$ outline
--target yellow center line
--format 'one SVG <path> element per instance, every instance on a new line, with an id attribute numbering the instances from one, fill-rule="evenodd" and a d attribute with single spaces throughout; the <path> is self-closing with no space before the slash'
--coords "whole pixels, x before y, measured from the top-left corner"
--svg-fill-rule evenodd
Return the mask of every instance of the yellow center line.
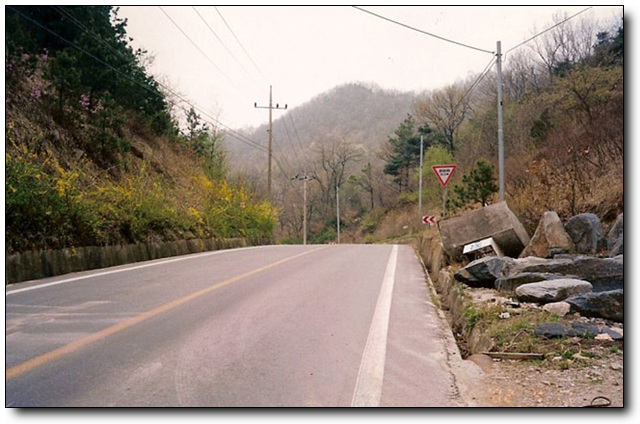
<path id="1" fill-rule="evenodd" d="M 228 279 L 216 284 L 165 304 L 146 312 L 76 341 L 26 361 L 7 370 L 5 378 L 6 381 L 12 379 L 43 365 L 60 358 L 85 346 L 114 334 L 179 306 L 203 295 L 238 281 L 282 264 L 310 253 L 325 249 L 327 247 L 323 247 L 298 254 Z"/>

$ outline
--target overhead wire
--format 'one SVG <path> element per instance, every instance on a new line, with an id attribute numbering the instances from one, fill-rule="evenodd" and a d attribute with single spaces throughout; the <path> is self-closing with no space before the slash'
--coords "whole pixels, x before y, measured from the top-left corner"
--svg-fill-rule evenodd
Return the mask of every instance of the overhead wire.
<path id="1" fill-rule="evenodd" d="M 235 33 L 224 17 L 216 5 L 214 8 L 228 29 L 231 33 L 238 44 L 242 49 L 262 77 L 262 78 L 266 80 L 264 74 L 260 68 L 253 59 Z"/>
<path id="2" fill-rule="evenodd" d="M 130 76 L 114 67 L 108 63 L 51 30 L 42 24 L 26 15 L 19 10 L 11 6 L 6 6 L 20 15 L 24 19 L 32 23 L 60 39 L 101 64 L 109 68 L 140 87 L 154 94 L 157 94 L 148 86 L 134 79 Z M 157 84 L 171 94 L 175 96 L 209 118 L 220 126 L 230 131 L 225 133 L 245 144 L 263 151 L 267 151 L 265 147 L 229 127 L 217 119 L 213 117 L 206 111 L 195 104 L 189 101 L 179 94 L 159 82 L 154 80 Z M 183 111 L 187 112 L 186 107 L 180 107 Z"/>
<path id="3" fill-rule="evenodd" d="M 539 36 L 544 34 L 549 31 L 561 25 L 594 7 L 590 6 L 586 8 L 563 20 L 563 21 L 559 22 L 552 26 L 540 32 L 526 40 L 511 48 L 504 53 L 504 55 L 512 51 L 533 40 Z"/>
<path id="4" fill-rule="evenodd" d="M 296 127 L 292 117 L 292 112 L 291 110 L 288 114 L 288 116 L 289 116 L 294 133 L 301 151 L 304 158 L 305 164 L 304 170 L 305 174 L 309 169 L 310 165 L 309 157 L 307 153 L 308 148 L 305 148 L 302 143 L 300 138 Z"/>
<path id="5" fill-rule="evenodd" d="M 89 28 L 72 14 L 71 12 L 65 9 L 61 6 L 49 6 L 53 9 L 60 15 L 69 19 L 79 28 L 85 31 L 92 36 L 96 40 L 104 45 L 113 52 L 125 60 L 129 60 L 131 58 L 127 58 L 122 51 L 120 51 Z"/>
<path id="6" fill-rule="evenodd" d="M 197 9 L 196 7 L 192 5 L 192 8 L 211 33 L 213 34 L 220 43 L 231 57 L 237 62 L 246 74 L 250 77 L 252 77 L 248 71 L 245 67 L 228 47 L 215 31 L 209 24 L 207 21 Z"/>
<path id="7" fill-rule="evenodd" d="M 465 99 L 477 85 L 481 82 L 491 69 L 493 65 L 497 60 L 494 56 L 489 62 L 484 69 L 466 91 L 455 106 L 453 110 L 457 110 L 458 107 Z"/>
<path id="8" fill-rule="evenodd" d="M 293 153 L 298 164 L 299 163 L 304 163 L 298 154 L 296 146 L 293 139 L 292 138 L 286 124 L 286 119 L 282 119 L 281 121 L 284 128 L 291 147 L 291 150 Z"/>
<path id="9" fill-rule="evenodd" d="M 400 22 L 370 11 L 358 6 L 351 6 L 356 9 L 384 20 L 406 28 L 415 31 L 435 38 L 443 41 L 485 53 L 494 54 L 495 52 L 466 44 L 447 38 L 438 35 Z"/>
<path id="10" fill-rule="evenodd" d="M 216 68 L 220 74 L 226 78 L 229 82 L 235 86 L 235 84 L 222 70 L 193 40 L 178 24 L 164 9 L 162 6 L 157 6 L 163 13 L 173 24 L 187 39 L 205 58 L 210 64 Z"/>

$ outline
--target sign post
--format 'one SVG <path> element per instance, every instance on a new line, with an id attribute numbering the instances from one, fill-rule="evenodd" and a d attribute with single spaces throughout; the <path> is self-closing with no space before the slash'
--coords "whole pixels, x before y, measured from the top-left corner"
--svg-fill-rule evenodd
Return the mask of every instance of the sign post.
<path id="1" fill-rule="evenodd" d="M 447 164 L 445 165 L 433 165 L 432 169 L 439 181 L 443 188 L 442 194 L 443 204 L 443 211 L 442 216 L 444 219 L 447 215 L 446 211 L 447 191 L 447 184 L 451 177 L 457 165 L 453 164 Z"/>
<path id="2" fill-rule="evenodd" d="M 436 217 L 434 216 L 423 216 L 422 219 L 422 223 L 424 224 L 428 224 L 429 226 L 430 227 L 436 223 Z"/>

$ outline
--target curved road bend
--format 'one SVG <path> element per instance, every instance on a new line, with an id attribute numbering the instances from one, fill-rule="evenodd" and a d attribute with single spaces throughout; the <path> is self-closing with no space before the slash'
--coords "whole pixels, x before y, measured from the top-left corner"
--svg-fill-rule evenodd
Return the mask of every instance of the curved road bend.
<path id="1" fill-rule="evenodd" d="M 457 406 L 461 404 L 446 358 L 442 326 L 430 299 L 421 266 L 410 247 L 385 245 L 337 245 L 329 246 L 271 246 L 204 253 L 63 276 L 39 281 L 12 285 L 6 288 L 6 407 L 125 406 Z"/>

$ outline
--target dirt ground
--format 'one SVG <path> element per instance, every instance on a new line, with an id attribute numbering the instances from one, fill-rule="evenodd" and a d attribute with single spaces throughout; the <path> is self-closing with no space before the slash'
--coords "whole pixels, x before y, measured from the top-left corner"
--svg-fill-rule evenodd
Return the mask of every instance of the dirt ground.
<path id="1" fill-rule="evenodd" d="M 623 407 L 623 350 L 618 348 L 621 342 L 607 342 L 600 344 L 594 343 L 589 349 L 588 357 L 578 356 L 566 364 L 567 368 L 554 366 L 554 358 L 543 361 L 517 360 L 501 360 L 480 356 L 469 359 L 479 365 L 482 371 L 467 396 L 470 406 L 499 407 L 583 407 L 592 404 L 601 406 L 606 405 L 610 407 Z"/>
<path id="2" fill-rule="evenodd" d="M 545 352 L 545 360 L 510 360 L 494 358 L 480 354 L 471 355 L 462 362 L 473 362 L 477 372 L 466 384 L 467 391 L 464 397 L 469 406 L 488 407 L 583 407 L 593 404 L 597 406 L 624 407 L 624 344 L 623 340 L 577 337 L 555 339 L 557 342 L 539 340 L 538 351 Z M 608 327 L 623 335 L 623 324 L 609 322 L 599 318 L 586 318 L 575 314 L 564 317 L 561 321 L 568 325 L 573 322 L 589 323 L 602 327 Z M 512 300 L 502 298 L 495 290 L 481 289 L 468 290 L 477 304 L 498 303 Z M 542 310 L 539 306 L 522 304 L 520 309 L 529 311 L 536 314 Z M 467 352 L 464 340 L 456 340 L 462 352 Z M 450 313 L 444 313 L 449 322 Z"/>

